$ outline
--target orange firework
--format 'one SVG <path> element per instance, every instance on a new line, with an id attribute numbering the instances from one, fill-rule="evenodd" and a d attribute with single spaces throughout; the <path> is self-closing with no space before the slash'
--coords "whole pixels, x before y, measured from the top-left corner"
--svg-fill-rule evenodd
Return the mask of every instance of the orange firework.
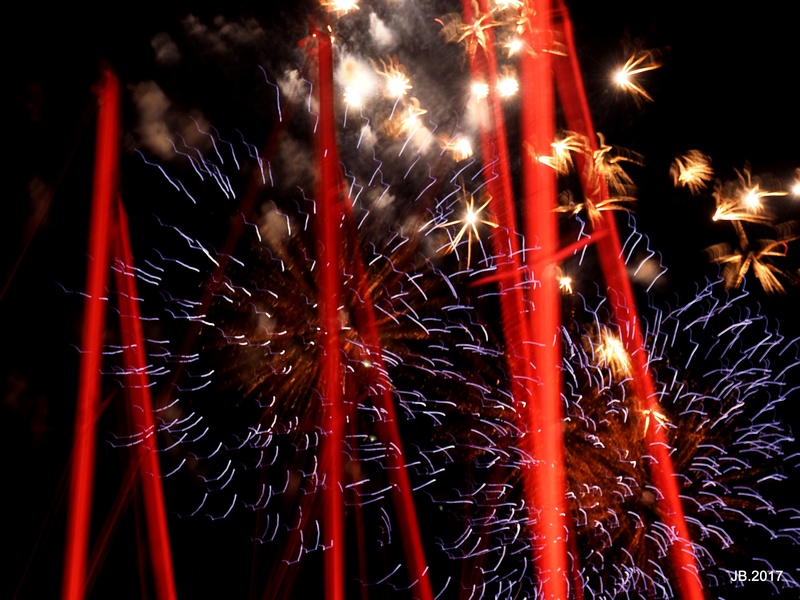
<path id="1" fill-rule="evenodd" d="M 651 102 L 654 100 L 635 79 L 636 75 L 659 68 L 661 64 L 657 62 L 651 52 L 641 52 L 631 56 L 621 68 L 614 73 L 614 82 L 624 90 L 632 93 L 637 98 L 643 98 Z"/>
<path id="2" fill-rule="evenodd" d="M 767 293 L 785 293 L 784 287 L 777 277 L 783 277 L 790 281 L 794 278 L 768 260 L 774 257 L 785 257 L 788 249 L 788 242 L 798 239 L 795 222 L 784 223 L 775 228 L 777 234 L 775 239 L 758 239 L 751 242 L 748 238 L 741 223 L 735 220 L 733 224 L 739 239 L 739 247 L 733 248 L 727 243 L 716 244 L 707 249 L 713 263 L 723 264 L 723 278 L 727 288 L 736 288 L 740 287 L 747 272 L 751 269 Z"/>
<path id="3" fill-rule="evenodd" d="M 713 171 L 710 158 L 698 150 L 690 150 L 685 154 L 675 158 L 670 168 L 670 174 L 673 180 L 675 186 L 688 187 L 691 193 L 695 195 L 705 188 L 707 184 L 713 177 Z"/>

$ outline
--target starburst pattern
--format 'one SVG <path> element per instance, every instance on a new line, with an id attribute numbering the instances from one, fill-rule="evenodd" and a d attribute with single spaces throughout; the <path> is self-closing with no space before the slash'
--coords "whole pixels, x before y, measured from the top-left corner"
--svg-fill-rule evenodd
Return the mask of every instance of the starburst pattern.
<path id="1" fill-rule="evenodd" d="M 641 52 L 631 56 L 621 68 L 614 73 L 614 81 L 618 86 L 624 90 L 632 93 L 637 98 L 643 98 L 649 102 L 654 100 L 636 80 L 636 76 L 658 68 L 662 65 L 656 61 L 652 52 Z"/>
<path id="2" fill-rule="evenodd" d="M 457 233 L 452 237 L 451 241 L 446 247 L 448 252 L 455 251 L 466 234 L 467 238 L 467 258 L 466 263 L 468 268 L 470 268 L 472 252 L 472 245 L 474 241 L 480 242 L 481 239 L 478 225 L 485 225 L 495 229 L 499 225 L 495 222 L 481 217 L 481 213 L 487 208 L 493 198 L 487 197 L 484 203 L 475 208 L 475 198 L 473 194 L 468 193 L 462 188 L 463 192 L 463 196 L 460 202 L 464 208 L 462 216 L 460 218 L 436 225 L 435 228 L 446 228 L 454 226 L 461 226 Z"/>

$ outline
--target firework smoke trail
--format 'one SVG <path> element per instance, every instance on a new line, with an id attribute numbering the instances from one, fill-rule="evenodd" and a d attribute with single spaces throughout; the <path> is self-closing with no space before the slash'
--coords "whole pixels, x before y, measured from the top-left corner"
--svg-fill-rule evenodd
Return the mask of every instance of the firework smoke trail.
<path id="1" fill-rule="evenodd" d="M 486 315 L 511 294 L 489 292 L 476 299 L 463 280 L 495 277 L 501 252 L 479 261 L 481 272 L 466 272 L 455 254 L 441 258 L 430 250 L 448 247 L 445 228 L 420 226 L 451 221 L 465 179 L 473 192 L 488 186 L 489 171 L 470 158 L 459 162 L 434 147 L 432 131 L 446 127 L 423 93 L 416 103 L 397 98 L 359 113 L 350 105 L 336 113 L 356 234 L 343 236 L 341 257 L 344 279 L 337 304 L 342 394 L 349 421 L 342 434 L 347 455 L 339 472 L 346 524 L 380 523 L 380 533 L 360 533 L 369 558 L 346 572 L 348 590 L 409 593 L 390 502 L 392 466 L 405 457 L 379 432 L 387 418 L 379 402 L 389 384 L 398 407 L 416 499 L 421 510 L 434 590 L 442 597 L 518 597 L 542 586 L 529 551 L 538 541 L 528 532 L 536 527 L 518 473 L 533 463 L 523 439 L 530 431 L 520 425 L 503 353 L 508 331 Z M 231 144 L 214 135 L 215 147 L 208 153 L 177 144 L 191 174 L 171 175 L 163 187 L 176 190 L 185 205 L 196 202 L 207 209 L 214 194 L 223 196 L 228 210 L 237 193 L 237 166 L 260 173 L 264 185 L 253 206 L 235 217 L 246 233 L 227 257 L 187 224 L 163 224 L 164 247 L 150 254 L 149 270 L 160 273 L 158 279 L 139 273 L 141 282 L 160 287 L 166 315 L 202 325 L 201 345 L 193 352 L 164 353 L 153 373 L 167 379 L 179 361 L 187 368 L 157 415 L 170 462 L 168 486 L 194 481 L 199 497 L 184 513 L 219 519 L 251 507 L 259 512 L 258 540 L 279 547 L 274 562 L 289 572 L 327 546 L 321 502 L 329 485 L 322 458 L 327 438 L 321 394 L 323 364 L 332 351 L 323 349 L 318 257 L 314 230 L 320 199 L 306 196 L 315 181 L 313 144 L 288 135 L 280 144 L 290 159 L 260 164 L 247 144 Z M 567 409 L 567 473 L 576 532 L 578 561 L 588 591 L 601 598 L 611 590 L 669 598 L 673 586 L 663 533 L 669 529 L 642 458 L 650 454 L 641 439 L 652 431 L 682 428 L 680 403 L 687 402 L 715 441 L 686 444 L 676 435 L 675 470 L 693 481 L 702 473 L 705 486 L 681 488 L 686 499 L 695 553 L 706 573 L 726 583 L 704 546 L 725 539 L 725 522 L 765 503 L 743 506 L 705 496 L 708 486 L 717 473 L 732 474 L 742 463 L 726 460 L 723 469 L 708 465 L 735 435 L 775 430 L 773 441 L 753 452 L 779 457 L 785 437 L 773 424 L 727 425 L 750 416 L 679 394 L 646 415 L 632 404 L 639 393 L 610 366 L 609 355 L 599 349 L 600 331 L 613 329 L 602 299 L 587 299 L 582 322 L 563 337 L 569 349 L 562 368 L 568 379 L 564 395 Z M 304 90 L 295 105 L 310 109 L 292 125 L 311 139 L 321 117 L 306 75 L 299 68 L 270 79 L 298 84 Z M 217 272 L 213 304 L 207 309 L 179 282 Z M 356 34 L 342 25 L 336 64 L 358 65 Z M 370 292 L 378 318 L 375 327 L 363 324 L 364 284 Z M 412 126 L 384 126 L 375 114 L 404 114 L 414 115 Z M 700 299 L 684 309 L 654 317 L 654 323 L 673 323 L 702 304 Z M 264 586 L 265 594 L 289 596 L 289 576 L 279 575 L 283 587 Z M 648 345 L 651 366 L 668 354 Z M 770 389 L 731 382 L 730 390 Z M 707 322 L 724 311 L 706 307 Z M 673 391 L 681 378 L 667 368 Z M 380 346 L 383 365 L 369 357 Z M 368 272 L 359 273 L 359 253 Z M 670 421 L 659 421 L 674 406 Z M 602 450 L 624 448 L 623 455 Z"/>

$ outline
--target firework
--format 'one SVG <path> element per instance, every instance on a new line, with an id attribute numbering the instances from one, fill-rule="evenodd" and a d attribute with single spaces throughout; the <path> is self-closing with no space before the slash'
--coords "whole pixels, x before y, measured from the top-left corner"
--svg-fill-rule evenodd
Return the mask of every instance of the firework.
<path id="1" fill-rule="evenodd" d="M 613 597 L 696 598 L 705 589 L 728 590 L 743 560 L 732 547 L 743 531 L 795 547 L 800 540 L 788 523 L 799 515 L 772 502 L 761 488 L 783 483 L 779 463 L 791 450 L 791 434 L 778 423 L 779 404 L 790 394 L 796 348 L 748 308 L 747 294 L 728 295 L 719 282 L 703 286 L 687 305 L 636 310 L 650 289 L 634 289 L 626 276 L 652 259 L 632 224 L 621 248 L 612 209 L 628 209 L 637 187 L 623 165 L 643 165 L 643 158 L 595 135 L 578 76 L 566 8 L 533 11 L 527 2 L 465 2 L 464 15 L 440 17 L 443 59 L 433 68 L 368 50 L 359 24 L 370 23 L 371 41 L 380 46 L 379 17 L 351 2 L 322 2 L 334 18 L 354 20 L 315 29 L 291 63 L 263 69 L 274 118 L 273 137 L 260 155 L 243 135 L 222 134 L 195 121 L 195 142 L 174 135 L 172 162 L 159 165 L 145 151 L 136 156 L 139 171 L 159 180 L 161 206 L 152 222 L 157 243 L 141 252 L 143 268 L 120 263 L 120 272 L 135 273 L 142 290 L 151 362 L 115 371 L 118 376 L 146 371 L 158 396 L 155 414 L 169 501 L 186 523 L 247 521 L 246 541 L 252 541 L 250 592 L 278 598 L 295 594 L 344 596 L 499 597 Z M 715 246 L 729 288 L 740 287 L 751 269 L 768 291 L 783 290 L 770 259 L 781 258 L 795 237 L 793 224 L 777 224 L 763 205 L 778 196 L 744 171 L 737 178 L 743 197 L 718 184 L 716 220 L 732 222 L 740 247 Z M 691 152 L 674 163 L 674 181 L 697 194 L 712 176 L 707 157 Z M 650 53 L 629 58 L 620 86 L 651 100 L 634 76 L 658 67 Z M 511 53 L 520 63 L 498 66 L 494 38 L 520 41 Z M 479 92 L 450 84 L 465 56 Z M 519 109 L 523 126 L 510 134 L 521 150 L 510 155 L 505 120 Z M 560 85 L 566 126 L 557 134 L 554 83 Z M 142 446 L 142 433 L 114 437 L 114 447 Z M 772 237 L 754 238 L 744 226 L 769 226 Z M 501 106 L 500 97 L 520 94 L 520 106 Z M 212 226 L 195 223 L 200 212 L 216 215 Z M 789 572 L 775 589 L 798 588 Z M 516 73 L 506 89 L 499 73 Z"/>
<path id="2" fill-rule="evenodd" d="M 697 194 L 703 189 L 713 176 L 713 171 L 710 165 L 710 158 L 697 150 L 691 150 L 684 155 L 676 158 L 670 168 L 670 173 L 676 186 L 688 187 L 692 194 Z"/>
<path id="3" fill-rule="evenodd" d="M 637 75 L 659 68 L 661 65 L 655 58 L 652 52 L 640 52 L 628 58 L 625 64 L 614 73 L 613 79 L 616 84 L 622 89 L 633 94 L 637 98 L 644 98 L 652 103 L 653 99 L 636 80 Z"/>
<path id="4" fill-rule="evenodd" d="M 794 278 L 790 272 L 771 262 L 775 258 L 785 258 L 788 251 L 788 244 L 797 239 L 797 224 L 794 220 L 780 221 L 776 211 L 771 211 L 765 205 L 765 200 L 787 196 L 786 191 L 772 191 L 762 188 L 759 180 L 753 177 L 748 167 L 741 171 L 737 171 L 737 180 L 717 184 L 714 195 L 717 207 L 712 220 L 730 222 L 736 234 L 737 243 L 733 245 L 725 242 L 713 245 L 706 250 L 712 262 L 723 265 L 722 276 L 729 288 L 740 288 L 747 272 L 752 271 L 767 293 L 783 293 L 785 289 L 779 278 L 794 284 Z M 746 227 L 753 228 L 757 234 L 770 236 L 753 240 Z"/>
<path id="5" fill-rule="evenodd" d="M 603 312 L 585 312 L 585 326 L 575 325 L 565 337 L 565 392 L 569 400 L 566 430 L 571 498 L 586 589 L 598 595 L 668 598 L 676 594 L 665 559 L 672 534 L 663 521 L 657 491 L 645 469 L 648 458 L 642 443 L 649 427 L 664 428 L 675 451 L 674 463 L 704 587 L 722 595 L 737 586 L 731 575 L 742 563 L 762 564 L 758 552 L 765 544 L 796 545 L 799 536 L 790 525 L 796 508 L 773 504 L 759 489 L 766 480 L 780 485 L 784 480 L 782 461 L 791 454 L 794 440 L 777 416 L 797 364 L 791 357 L 797 350 L 763 317 L 749 318 L 745 295 L 728 296 L 720 282 L 700 287 L 696 299 L 678 308 L 653 311 L 648 320 L 648 348 L 662 412 L 637 411 L 629 374 L 629 360 L 603 323 Z M 798 588 L 792 574 L 787 571 L 775 591 Z M 734 541 L 745 527 L 752 537 L 746 548 L 737 547 Z"/>
<path id="6" fill-rule="evenodd" d="M 450 251 L 455 250 L 458 246 L 466 232 L 467 235 L 467 260 L 466 262 L 468 269 L 471 262 L 471 250 L 473 241 L 480 241 L 480 235 L 477 226 L 481 224 L 495 228 L 499 227 L 497 223 L 483 219 L 479 216 L 488 206 L 491 201 L 491 196 L 476 209 L 475 204 L 474 196 L 469 195 L 468 199 L 461 199 L 465 205 L 463 217 L 455 221 L 451 221 L 436 225 L 437 228 L 444 228 L 456 225 L 461 226 L 457 233 L 452 240 L 448 247 Z"/>
<path id="7" fill-rule="evenodd" d="M 266 193 L 273 198 L 255 210 L 262 215 L 246 229 L 234 252 L 207 312 L 186 317 L 202 321 L 199 358 L 188 365 L 178 386 L 190 395 L 163 408 L 161 433 L 175 461 L 169 471 L 172 481 L 196 480 L 196 497 L 183 510 L 189 516 L 217 519 L 248 507 L 260 510 L 258 540 L 282 540 L 287 550 L 283 558 L 289 566 L 324 546 L 317 533 L 321 528 L 320 498 L 327 487 L 322 469 L 325 411 L 319 397 L 325 351 L 320 341 L 318 262 L 313 248 L 315 201 L 299 193 L 277 188 Z M 352 218 L 361 225 L 345 236 L 339 276 L 343 284 L 338 312 L 347 420 L 344 438 L 346 453 L 345 503 L 358 508 L 358 521 L 385 521 L 387 535 L 361 541 L 368 556 L 373 543 L 398 561 L 394 530 L 404 531 L 391 515 L 393 463 L 401 460 L 398 447 L 385 437 L 390 418 L 403 434 L 413 489 L 424 490 L 417 503 L 430 496 L 444 507 L 451 503 L 442 485 L 454 486 L 458 478 L 449 471 L 463 469 L 469 457 L 496 453 L 498 435 L 511 432 L 514 411 L 497 385 L 504 378 L 499 368 L 500 351 L 489 326 L 478 321 L 457 282 L 434 267 L 435 253 L 427 257 L 420 228 L 397 232 L 387 240 L 366 206 L 354 201 Z M 198 251 L 194 259 L 180 264 L 205 262 L 208 272 L 221 260 L 183 230 L 168 225 L 167 236 Z M 370 572 L 364 581 L 402 586 L 402 574 Z M 175 314 L 196 301 L 167 293 L 167 312 Z M 160 251 L 152 260 L 167 272 L 177 262 Z M 268 584 L 277 593 L 294 574 L 276 574 Z M 198 178 L 194 185 L 188 178 L 178 186 L 192 197 L 203 196 L 192 188 L 206 183 Z M 399 415 L 394 419 L 379 399 L 388 391 Z M 372 327 L 363 303 L 369 297 L 377 319 Z M 225 171 L 208 158 L 203 162 L 211 172 Z M 368 339 L 371 327 L 380 333 L 377 341 Z M 282 169 L 268 165 L 276 180 Z M 285 532 L 281 523 L 299 523 Z M 400 218 L 414 223 L 421 216 Z M 437 549 L 427 548 L 435 562 Z"/>
<path id="8" fill-rule="evenodd" d="M 790 222 L 775 227 L 776 238 L 772 239 L 759 239 L 750 241 L 741 223 L 737 221 L 733 223 L 739 242 L 738 246 L 733 247 L 726 243 L 718 244 L 707 249 L 711 261 L 723 265 L 722 276 L 728 288 L 737 288 L 741 286 L 746 274 L 751 270 L 767 293 L 784 293 L 785 289 L 778 276 L 785 278 L 790 282 L 794 281 L 792 275 L 769 261 L 774 257 L 786 258 L 788 248 L 788 243 L 798 238 L 796 223 Z"/>

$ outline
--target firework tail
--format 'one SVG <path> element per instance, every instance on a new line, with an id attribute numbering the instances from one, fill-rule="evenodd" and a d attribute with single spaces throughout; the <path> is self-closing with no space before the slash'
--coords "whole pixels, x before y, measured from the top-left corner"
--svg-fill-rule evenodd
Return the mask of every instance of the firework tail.
<path id="1" fill-rule="evenodd" d="M 563 455 L 560 420 L 557 414 L 560 409 L 560 390 L 558 379 L 560 353 L 549 331 L 560 323 L 557 300 L 547 301 L 541 313 L 538 303 L 529 322 L 523 289 L 525 276 L 516 236 L 517 228 L 507 139 L 502 110 L 496 91 L 498 78 L 492 29 L 488 27 L 483 30 L 485 46 L 471 55 L 471 68 L 475 77 L 484 80 L 489 89 L 487 114 L 481 129 L 481 142 L 484 167 L 490 174 L 487 181 L 487 190 L 493 201 L 493 214 L 500 227 L 491 235 L 501 288 L 505 288 L 500 296 L 502 325 L 507 346 L 506 357 L 513 382 L 512 392 L 527 430 L 532 433 L 524 441 L 535 463 L 524 477 L 524 491 L 528 506 L 535 507 L 540 516 L 530 521 L 535 540 L 534 559 L 542 575 L 540 582 L 543 598 L 567 598 L 567 561 L 564 506 L 566 502 L 564 494 Z M 537 353 L 528 342 L 533 339 L 532 328 L 539 328 L 537 338 L 550 339 L 549 348 Z M 553 203 L 556 193 L 548 194 L 548 189 L 527 188 L 524 193 L 543 198 L 545 203 Z M 465 23 L 474 22 L 477 17 L 469 0 L 462 2 Z M 549 371 L 546 377 L 540 379 L 541 385 L 535 386 L 534 364 L 539 372 Z M 490 14 L 486 0 L 480 0 L 477 7 L 481 14 Z M 550 289 L 536 295 L 550 299 Z M 541 366 L 554 361 L 555 369 L 546 369 Z M 535 180 L 553 186 L 546 178 Z M 553 121 L 552 107 L 546 116 Z M 537 206 L 531 209 L 536 215 L 540 214 Z M 555 415 L 556 424 L 547 424 Z M 537 97 L 540 90 L 536 89 L 532 97 Z M 550 205 L 545 214 L 553 212 Z"/>
<path id="2" fill-rule="evenodd" d="M 597 230 L 608 233 L 595 241 L 616 321 L 620 329 L 621 338 L 632 361 L 633 373 L 632 381 L 639 404 L 638 409 L 646 414 L 659 411 L 654 384 L 648 365 L 648 355 L 644 345 L 632 287 L 627 274 L 614 218 L 610 212 L 603 212 Z M 698 572 L 696 559 L 690 540 L 666 436 L 663 428 L 655 423 L 644 432 L 646 448 L 651 457 L 650 470 L 654 483 L 660 492 L 664 521 L 676 535 L 670 547 L 670 557 L 680 596 L 687 600 L 702 600 L 704 595 Z M 591 145 L 591 151 L 596 150 L 596 138 L 577 60 L 571 22 L 563 0 L 558 0 L 557 7 L 558 24 L 567 47 L 567 58 L 555 62 L 556 82 L 569 129 L 584 135 Z M 590 201 L 599 202 L 609 197 L 603 177 L 598 175 L 591 164 L 579 165 L 585 194 Z"/>
<path id="3" fill-rule="evenodd" d="M 561 390 L 561 368 L 562 356 L 559 329 L 561 323 L 560 294 L 557 281 L 557 264 L 551 258 L 535 274 L 538 281 L 528 290 L 534 309 L 530 313 L 534 361 L 537 371 L 537 387 L 530 410 L 535 456 L 533 483 L 541 525 L 539 567 L 542 571 L 542 590 L 545 598 L 567 598 L 570 573 L 567 558 L 567 507 L 563 440 Z M 548 51 L 552 45 L 551 9 L 549 0 L 536 4 L 527 33 L 527 52 L 523 52 L 520 59 L 522 90 L 521 116 L 522 156 L 522 197 L 524 212 L 524 230 L 527 243 L 536 247 L 544 259 L 555 256 L 559 246 L 557 215 L 554 210 L 557 205 L 557 172 L 534 158 L 549 154 L 550 145 L 555 137 L 555 94 L 552 75 L 552 54 Z"/>
<path id="4" fill-rule="evenodd" d="M 317 164 L 316 222 L 318 234 L 317 255 L 319 273 L 318 282 L 318 305 L 321 349 L 321 399 L 324 404 L 327 424 L 323 425 L 327 432 L 322 443 L 322 462 L 324 478 L 324 535 L 331 546 L 325 553 L 326 599 L 331 600 L 343 600 L 345 596 L 344 567 L 344 527 L 342 482 L 343 468 L 343 447 L 345 410 L 343 405 L 339 307 L 340 302 L 339 269 L 340 226 L 342 214 L 338 183 L 338 157 L 335 132 L 332 61 L 332 44 L 328 34 L 316 30 L 316 50 L 318 59 L 319 75 L 317 90 L 320 110 L 319 130 L 316 160 Z"/>
<path id="5" fill-rule="evenodd" d="M 487 108 L 480 118 L 480 144 L 487 192 L 492 198 L 491 209 L 494 221 L 500 226 L 490 234 L 497 274 L 490 279 L 498 281 L 501 321 L 506 348 L 505 356 L 518 420 L 526 413 L 522 408 L 530 403 L 532 393 L 531 388 L 534 377 L 533 362 L 529 346 L 524 342 L 530 338 L 523 287 L 525 276 L 517 234 L 518 230 L 505 123 L 500 102 L 496 92 L 498 78 L 494 50 L 494 36 L 491 28 L 485 28 L 486 43 L 470 55 L 470 66 L 474 80 L 488 84 Z M 487 14 L 485 2 L 477 6 L 470 0 L 463 0 L 462 5 L 464 23 L 474 23 L 479 17 L 475 9 L 481 14 Z M 524 491 L 528 506 L 536 507 L 536 501 L 528 495 L 530 490 L 527 486 Z M 532 535 L 538 535 L 536 521 L 529 519 Z M 487 284 L 485 277 L 475 284 Z"/>
<path id="6" fill-rule="evenodd" d="M 111 250 L 111 232 L 115 232 L 116 252 L 124 265 L 132 264 L 126 217 L 119 201 L 115 217 L 113 202 L 117 189 L 118 167 L 119 88 L 118 79 L 108 68 L 104 68 L 97 90 L 99 110 L 97 128 L 92 210 L 91 214 L 88 270 L 78 396 L 67 524 L 62 596 L 66 600 L 78 600 L 85 595 L 87 588 L 87 562 L 95 466 L 96 423 L 100 413 L 100 376 L 107 287 Z M 160 471 L 155 445 L 155 430 L 146 372 L 146 363 L 133 274 L 118 272 L 117 282 L 121 292 L 122 332 L 128 376 L 131 380 L 129 404 L 131 421 L 143 435 L 143 443 L 137 450 L 138 458 L 130 468 L 139 467 L 146 505 L 148 536 L 158 598 L 168 600 L 176 598 Z"/>
<path id="7" fill-rule="evenodd" d="M 112 202 L 116 190 L 118 173 L 119 85 L 117 78 L 108 68 L 104 68 L 97 90 L 98 114 L 93 190 L 89 239 L 89 254 L 86 292 L 87 296 L 84 306 L 82 344 L 77 405 L 76 411 L 68 507 L 62 595 L 63 600 L 78 600 L 83 597 L 86 584 L 86 568 L 90 526 L 95 465 L 96 422 L 99 415 L 100 373 L 110 248 L 109 243 Z"/>
<path id="8" fill-rule="evenodd" d="M 319 132 L 317 153 L 319 184 L 317 210 L 320 243 L 318 252 L 320 271 L 318 304 L 322 332 L 323 358 L 323 393 L 330 415 L 331 434 L 324 441 L 323 464 L 329 465 L 328 478 L 333 475 L 335 482 L 327 481 L 327 489 L 335 488 L 325 505 L 326 529 L 334 544 L 326 559 L 327 593 L 331 599 L 341 597 L 344 571 L 341 479 L 345 410 L 342 394 L 342 373 L 339 342 L 339 265 L 341 242 L 341 226 L 343 218 L 349 222 L 343 208 L 350 205 L 342 202 L 341 177 L 336 143 L 333 90 L 332 46 L 329 37 L 316 31 L 319 67 L 318 89 L 320 108 Z M 367 283 L 365 270 L 356 245 L 353 249 L 357 283 L 363 304 L 356 307 L 356 315 L 374 366 L 372 370 L 380 380 L 378 388 L 383 390 L 379 403 L 386 411 L 386 419 L 377 425 L 378 431 L 396 450 L 390 454 L 389 473 L 393 480 L 392 495 L 397 511 L 412 585 L 423 600 L 433 599 L 418 522 L 403 454 L 394 406 L 381 353 L 376 321 Z"/>
<path id="9" fill-rule="evenodd" d="M 129 420 L 135 429 L 134 436 L 138 442 L 135 446 L 136 462 L 139 466 L 146 518 L 149 555 L 153 572 L 156 596 L 160 600 L 175 600 L 176 594 L 160 466 L 156 444 L 156 429 L 153 417 L 152 401 L 148 379 L 143 335 L 134 274 L 130 270 L 133 264 L 127 217 L 122 202 L 117 201 L 117 234 L 115 238 L 115 252 L 123 267 L 115 271 L 120 307 L 120 324 L 125 361 L 127 365 Z"/>
<path id="10" fill-rule="evenodd" d="M 356 321 L 365 341 L 369 360 L 372 364 L 371 372 L 376 379 L 375 388 L 381 390 L 380 396 L 375 399 L 376 404 L 384 411 L 385 417 L 375 424 L 380 438 L 388 441 L 394 450 L 388 453 L 388 474 L 393 484 L 391 491 L 398 519 L 412 587 L 416 588 L 421 600 L 434 600 L 411 486 L 404 457 L 403 445 L 398 426 L 398 421 L 385 364 L 382 357 L 377 322 L 365 268 L 358 247 L 350 212 L 351 202 L 345 201 L 345 207 L 347 228 L 353 251 L 353 268 L 358 288 L 358 296 L 363 302 L 356 306 Z"/>

